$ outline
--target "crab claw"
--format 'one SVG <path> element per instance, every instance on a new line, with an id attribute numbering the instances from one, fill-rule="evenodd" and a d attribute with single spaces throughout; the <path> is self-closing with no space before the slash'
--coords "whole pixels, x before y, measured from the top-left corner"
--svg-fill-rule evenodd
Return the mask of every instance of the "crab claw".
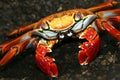
<path id="1" fill-rule="evenodd" d="M 100 43 L 100 39 L 96 31 L 92 28 L 89 28 L 85 30 L 80 36 L 80 38 L 88 40 L 86 41 L 88 42 L 84 42 L 80 47 L 79 45 L 79 48 L 83 49 L 79 51 L 78 58 L 80 64 L 82 65 L 86 65 L 92 61 L 96 55 L 99 49 Z"/>
<path id="2" fill-rule="evenodd" d="M 95 40 L 91 42 L 84 42 L 80 47 L 82 50 L 79 51 L 78 58 L 80 64 L 82 65 L 86 65 L 91 62 L 91 61 L 96 55 L 98 51 L 99 47 L 99 42 L 98 44 L 99 39 L 97 37 L 96 40 Z"/>
<path id="3" fill-rule="evenodd" d="M 54 63 L 55 59 L 44 55 L 49 52 L 49 51 L 51 51 L 44 46 L 43 45 L 39 46 L 36 50 L 36 54 L 35 57 L 37 65 L 41 70 L 49 76 L 52 77 L 57 77 L 58 75 L 58 70 L 56 64 Z"/>

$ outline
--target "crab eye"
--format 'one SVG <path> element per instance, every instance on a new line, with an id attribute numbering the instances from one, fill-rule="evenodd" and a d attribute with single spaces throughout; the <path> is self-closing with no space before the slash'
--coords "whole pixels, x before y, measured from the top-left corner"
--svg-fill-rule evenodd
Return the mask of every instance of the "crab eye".
<path id="1" fill-rule="evenodd" d="M 77 12 L 74 17 L 75 21 L 77 21 L 81 19 L 81 13 L 79 12 Z"/>
<path id="2" fill-rule="evenodd" d="M 43 30 L 48 30 L 49 28 L 48 24 L 43 22 L 40 24 L 40 25 Z"/>

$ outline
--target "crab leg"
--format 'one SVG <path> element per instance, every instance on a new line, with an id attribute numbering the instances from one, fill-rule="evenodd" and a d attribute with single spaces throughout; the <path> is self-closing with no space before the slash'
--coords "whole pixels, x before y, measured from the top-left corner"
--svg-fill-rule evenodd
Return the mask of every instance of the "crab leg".
<path id="1" fill-rule="evenodd" d="M 112 22 L 114 24 L 118 23 L 116 24 L 120 23 L 120 16 L 110 16 L 112 17 L 108 17 L 107 20 L 108 21 Z"/>
<path id="2" fill-rule="evenodd" d="M 113 37 L 116 38 L 118 41 L 120 41 L 120 31 L 115 28 L 114 26 L 112 26 L 112 24 L 110 23 L 107 20 L 103 20 L 103 19 L 98 19 L 95 21 L 95 24 L 97 25 L 100 30 L 105 30 L 108 31 L 109 34 L 112 35 Z M 117 21 L 120 22 L 119 19 L 120 19 L 120 16 L 116 16 L 116 17 L 114 16 L 114 18 L 115 20 L 112 19 L 113 17 L 108 18 L 108 20 L 111 20 L 112 21 L 113 20 L 113 23 L 114 23 L 114 21 Z M 117 22 L 115 22 L 116 24 Z M 111 19 L 110 18 L 111 18 Z"/>
<path id="3" fill-rule="evenodd" d="M 112 10 L 108 10 L 102 11 L 95 13 L 101 18 L 107 18 L 112 16 L 116 16 L 120 15 L 120 8 Z"/>
<path id="4" fill-rule="evenodd" d="M 36 50 L 36 54 L 35 57 L 37 65 L 41 70 L 49 76 L 52 77 L 57 77 L 58 75 L 58 70 L 56 64 L 54 63 L 55 59 L 50 57 L 46 56 L 46 54 L 51 52 L 51 47 L 57 42 L 55 41 L 48 41 L 47 43 L 45 42 L 40 41 L 38 44 L 38 46 Z"/>
<path id="5" fill-rule="evenodd" d="M 11 32 L 7 33 L 7 36 L 11 36 L 17 34 L 25 33 L 26 32 L 34 29 L 38 27 L 39 21 L 37 22 L 32 24 L 22 27 L 19 28 L 14 30 Z"/>
<path id="6" fill-rule="evenodd" d="M 30 40 L 31 39 L 28 39 L 18 44 L 11 47 L 11 48 L 6 54 L 0 61 L 0 66 L 2 66 L 6 64 L 13 56 L 17 55 L 26 47 Z"/>
<path id="7" fill-rule="evenodd" d="M 103 26 L 102 27 L 102 22 L 107 21 L 111 22 L 112 23 L 120 23 L 120 15 L 119 17 L 120 13 L 120 8 L 112 10 L 108 10 L 102 11 L 95 13 L 99 16 L 97 17 L 104 18 L 106 19 L 98 19 L 95 21 L 96 25 L 96 27 L 97 25 L 100 30 L 105 30 Z M 115 31 L 115 28 L 114 29 Z M 117 32 L 118 32 L 118 31 L 117 30 Z"/>
<path id="8" fill-rule="evenodd" d="M 120 31 L 116 29 L 116 28 L 106 21 L 105 21 L 101 24 L 103 24 L 103 26 L 105 29 L 106 30 L 114 37 L 119 41 L 120 41 Z"/>
<path id="9" fill-rule="evenodd" d="M 81 45 L 78 47 L 82 49 L 79 51 L 78 58 L 80 64 L 82 65 L 86 65 L 91 62 L 91 61 L 96 55 L 99 49 L 100 45 L 100 40 L 99 36 L 96 31 L 96 30 L 91 27 L 93 26 L 89 26 L 84 32 L 78 34 L 78 37 L 81 39 L 85 39 L 88 41 L 86 42 L 85 42 Z"/>
<path id="10" fill-rule="evenodd" d="M 9 47 L 11 47 L 16 44 L 26 39 L 31 38 L 31 35 L 28 33 L 25 34 L 13 40 L 0 45 L 0 50 L 2 55 L 3 54 L 11 48 Z"/>
<path id="11" fill-rule="evenodd" d="M 112 10 L 108 10 L 102 11 L 96 13 L 100 18 L 95 20 L 95 22 L 93 22 L 93 25 L 97 26 L 99 30 L 106 30 L 107 31 L 114 37 L 119 41 L 120 41 L 120 31 L 118 30 L 113 26 L 111 25 L 115 23 L 116 25 L 116 23 L 120 23 L 120 8 L 117 9 Z"/>
<path id="12" fill-rule="evenodd" d="M 28 34 L 26 34 L 22 36 L 17 38 L 14 40 L 1 45 L 0 44 L 1 51 L 2 53 L 6 53 L 0 61 L 0 67 L 6 64 L 7 64 L 7 63 L 13 56 L 17 55 L 21 52 L 27 47 L 29 47 L 30 43 L 34 41 L 34 38 L 32 38 L 28 37 Z"/>
<path id="13" fill-rule="evenodd" d="M 99 10 L 104 10 L 112 7 L 118 4 L 119 3 L 115 0 L 107 0 L 109 1 L 99 4 L 99 5 L 88 8 L 87 10 L 94 12 L 101 11 Z"/>

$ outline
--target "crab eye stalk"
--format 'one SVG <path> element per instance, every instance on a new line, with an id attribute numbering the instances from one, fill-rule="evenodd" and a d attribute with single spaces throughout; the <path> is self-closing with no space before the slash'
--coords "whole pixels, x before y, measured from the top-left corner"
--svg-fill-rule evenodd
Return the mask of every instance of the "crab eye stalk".
<path id="1" fill-rule="evenodd" d="M 78 12 L 74 15 L 74 20 L 77 21 L 79 21 L 81 18 L 81 14 L 82 13 Z"/>
<path id="2" fill-rule="evenodd" d="M 43 30 L 48 30 L 49 29 L 49 25 L 46 21 L 46 23 L 42 22 L 40 25 Z"/>

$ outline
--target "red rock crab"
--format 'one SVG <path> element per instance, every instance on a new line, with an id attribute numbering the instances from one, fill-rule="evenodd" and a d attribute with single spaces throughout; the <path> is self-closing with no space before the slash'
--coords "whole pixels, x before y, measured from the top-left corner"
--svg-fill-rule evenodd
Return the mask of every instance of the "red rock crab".
<path id="1" fill-rule="evenodd" d="M 98 33 L 103 30 L 105 30 L 109 33 L 119 41 L 120 41 L 120 31 L 115 28 L 115 27 L 111 25 L 115 23 L 120 23 L 120 9 L 106 10 L 118 4 L 119 3 L 115 0 L 108 0 L 108 1 L 96 6 L 86 9 L 77 9 L 69 10 L 53 14 L 44 18 L 43 18 L 37 22 L 21 28 L 14 30 L 6 35 L 11 36 L 13 36 L 12 35 L 24 33 L 24 34 L 17 38 L 11 41 L 4 43 L 0 45 L 0 49 L 1 53 L 0 54 L 4 54 L 4 55 L 0 61 L 0 67 L 8 63 L 9 60 L 10 62 L 10 59 L 16 55 L 17 55 L 23 51 L 23 50 L 33 46 L 33 44 L 36 49 L 36 52 L 35 57 L 37 65 L 41 70 L 49 76 L 53 77 L 57 77 L 58 75 L 58 70 L 56 64 L 54 63 L 55 59 L 45 55 L 49 54 L 48 53 L 52 52 L 52 47 L 59 42 L 67 38 L 73 38 L 86 39 L 86 40 L 83 44 L 79 46 L 80 50 L 78 54 L 78 60 L 81 65 L 86 65 L 92 61 L 96 55 L 99 50 L 100 44 L 100 38 Z"/>

